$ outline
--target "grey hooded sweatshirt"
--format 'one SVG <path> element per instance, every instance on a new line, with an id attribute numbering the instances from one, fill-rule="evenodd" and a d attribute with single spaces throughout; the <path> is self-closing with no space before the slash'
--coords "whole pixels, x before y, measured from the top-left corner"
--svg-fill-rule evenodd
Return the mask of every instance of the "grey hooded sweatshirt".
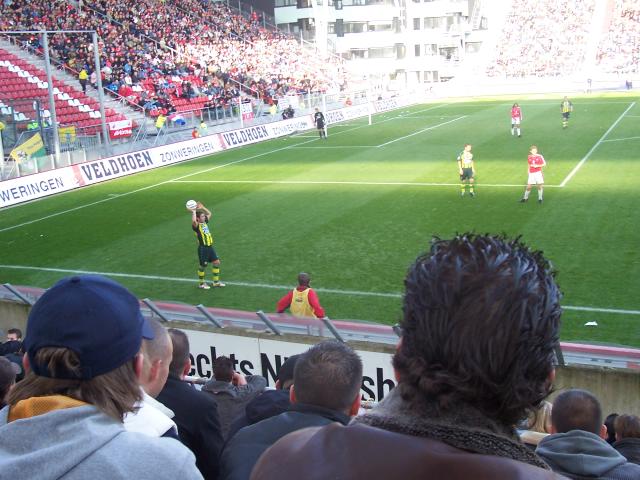
<path id="1" fill-rule="evenodd" d="M 640 466 L 628 462 L 625 458 L 606 442 L 595 434 L 580 430 L 573 430 L 568 432 L 549 435 L 540 441 L 536 453 L 551 467 L 554 472 L 562 474 L 571 478 L 582 478 L 610 480 L 640 480 Z"/>
<path id="2" fill-rule="evenodd" d="M 48 413 L 7 423 L 9 406 L 0 410 L 0 478 L 16 480 L 27 479 L 49 480 L 58 479 L 72 480 L 101 479 L 168 479 L 203 479 L 195 465 L 195 459 L 192 453 L 178 441 L 168 438 L 152 438 L 142 434 L 125 431 L 123 425 L 92 406 L 88 405 L 52 411 Z"/>

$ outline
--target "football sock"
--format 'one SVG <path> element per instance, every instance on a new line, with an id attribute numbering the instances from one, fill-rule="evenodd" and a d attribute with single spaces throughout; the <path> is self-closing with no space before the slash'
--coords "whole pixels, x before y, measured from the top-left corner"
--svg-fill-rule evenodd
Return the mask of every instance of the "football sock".
<path id="1" fill-rule="evenodd" d="M 470 184 L 470 193 L 472 193 L 473 195 L 474 191 L 474 184 Z"/>
<path id="2" fill-rule="evenodd" d="M 461 194 L 464 194 L 465 192 L 465 190 L 466 184 L 462 183 L 461 186 Z"/>
<path id="3" fill-rule="evenodd" d="M 212 266 L 212 270 L 213 280 L 215 283 L 219 282 L 220 278 L 220 267 L 218 266 Z"/>
<path id="4" fill-rule="evenodd" d="M 205 273 L 204 269 L 198 269 L 198 277 L 201 284 L 204 283 L 205 283 Z"/>
<path id="5" fill-rule="evenodd" d="M 543 190 L 541 187 L 538 191 L 538 199 L 541 200 L 543 199 Z"/>
<path id="6" fill-rule="evenodd" d="M 521 134 L 520 128 L 517 128 L 517 135 L 520 136 Z"/>
<path id="7" fill-rule="evenodd" d="M 515 134 L 515 130 L 512 126 L 511 130 L 511 134 L 514 135 Z"/>
<path id="8" fill-rule="evenodd" d="M 530 194 L 530 190 L 525 190 L 524 195 L 523 199 L 528 200 Z"/>

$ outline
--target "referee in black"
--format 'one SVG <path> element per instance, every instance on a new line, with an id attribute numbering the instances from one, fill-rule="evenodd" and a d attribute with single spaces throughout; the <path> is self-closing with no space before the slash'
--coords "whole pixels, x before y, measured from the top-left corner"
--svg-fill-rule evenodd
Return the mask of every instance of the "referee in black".
<path id="1" fill-rule="evenodd" d="M 325 118 L 322 112 L 316 107 L 314 115 L 314 122 L 318 130 L 320 138 L 327 138 L 326 130 L 325 125 Z"/>

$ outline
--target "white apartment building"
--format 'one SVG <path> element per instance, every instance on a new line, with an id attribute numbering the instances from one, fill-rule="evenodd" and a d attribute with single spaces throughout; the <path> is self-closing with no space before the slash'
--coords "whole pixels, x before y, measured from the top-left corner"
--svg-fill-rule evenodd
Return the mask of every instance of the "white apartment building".
<path id="1" fill-rule="evenodd" d="M 461 73 L 463 64 L 468 68 L 475 56 L 479 59 L 482 44 L 488 40 L 488 10 L 503 2 L 498 0 L 275 0 L 275 18 L 279 28 L 299 35 L 305 40 L 316 43 L 319 49 L 327 48 L 332 52 L 348 60 L 348 67 L 352 77 L 359 77 L 372 84 L 395 84 L 402 87 L 446 81 Z"/>

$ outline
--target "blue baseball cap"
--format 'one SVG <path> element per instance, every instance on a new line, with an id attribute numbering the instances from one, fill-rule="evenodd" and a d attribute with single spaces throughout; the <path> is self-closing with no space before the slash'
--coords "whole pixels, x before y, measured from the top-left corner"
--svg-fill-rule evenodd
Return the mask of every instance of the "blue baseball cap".
<path id="1" fill-rule="evenodd" d="M 28 319 L 24 345 L 32 371 L 37 375 L 51 378 L 87 380 L 114 370 L 132 359 L 140 350 L 142 338 L 154 339 L 153 330 L 142 315 L 138 299 L 123 286 L 114 281 L 100 275 L 80 275 L 64 278 L 46 291 L 33 306 Z M 44 347 L 58 347 L 70 349 L 78 356 L 80 364 L 80 372 L 62 371 L 50 372 L 46 365 L 37 364 L 35 357 L 37 351 Z"/>

